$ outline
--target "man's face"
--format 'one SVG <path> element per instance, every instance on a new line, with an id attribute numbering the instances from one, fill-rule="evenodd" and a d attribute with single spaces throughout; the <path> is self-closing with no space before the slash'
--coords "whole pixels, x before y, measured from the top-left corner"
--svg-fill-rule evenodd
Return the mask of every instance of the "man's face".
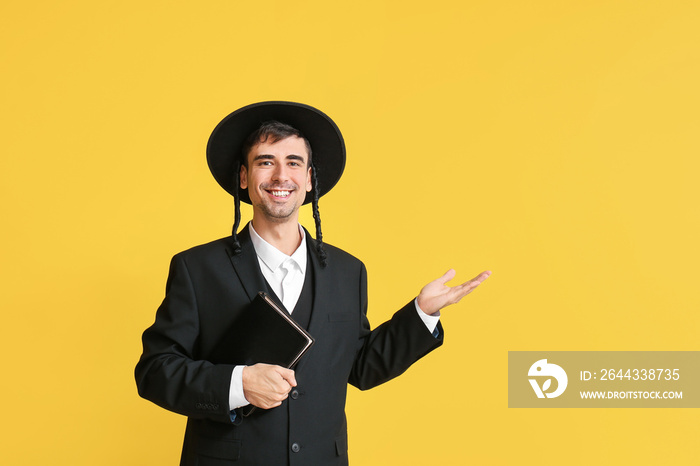
<path id="1" fill-rule="evenodd" d="M 264 216 L 267 220 L 276 223 L 282 223 L 288 221 L 298 221 L 298 209 L 303 203 L 307 193 L 312 189 L 311 176 L 306 145 L 303 139 L 295 136 L 291 136 L 273 143 L 267 142 L 258 143 L 250 151 L 247 157 L 248 168 L 242 165 L 240 175 L 240 189 L 247 189 L 255 214 Z"/>

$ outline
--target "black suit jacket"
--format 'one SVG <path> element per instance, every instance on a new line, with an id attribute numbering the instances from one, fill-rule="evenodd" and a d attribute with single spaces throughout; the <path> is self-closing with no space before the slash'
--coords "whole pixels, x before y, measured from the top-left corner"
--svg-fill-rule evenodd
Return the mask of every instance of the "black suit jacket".
<path id="1" fill-rule="evenodd" d="M 139 394 L 164 408 L 188 416 L 181 464 L 202 466 L 232 464 L 269 465 L 324 465 L 347 464 L 347 433 L 344 409 L 348 382 L 363 390 L 380 384 L 402 373 L 415 361 L 442 343 L 442 327 L 437 327 L 441 337 L 435 338 L 421 321 L 412 301 L 386 322 L 371 332 L 367 318 L 367 283 L 365 267 L 358 259 L 325 243 L 329 264 L 323 269 L 314 250 L 315 240 L 306 232 L 314 278 L 313 309 L 308 329 L 317 341 L 295 368 L 297 386 L 281 407 L 258 411 L 249 417 L 231 422 L 228 401 L 233 365 L 211 363 L 206 359 L 238 313 L 243 312 L 258 292 L 267 288 L 246 226 L 239 235 L 242 252 L 234 256 L 231 236 L 179 253 L 172 260 L 164 300 L 157 312 L 155 323 L 143 333 L 143 353 L 135 372 Z"/>

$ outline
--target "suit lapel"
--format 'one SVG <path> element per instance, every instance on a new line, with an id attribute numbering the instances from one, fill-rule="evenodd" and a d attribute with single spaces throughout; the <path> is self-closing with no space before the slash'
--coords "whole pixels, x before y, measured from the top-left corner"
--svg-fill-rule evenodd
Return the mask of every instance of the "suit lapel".
<path id="1" fill-rule="evenodd" d="M 247 224 L 238 235 L 238 237 L 241 247 L 241 254 L 235 255 L 232 250 L 229 253 L 232 264 L 245 291 L 251 301 L 254 299 L 258 292 L 267 290 L 263 275 L 260 270 L 256 253 L 250 237 L 249 227 Z"/>

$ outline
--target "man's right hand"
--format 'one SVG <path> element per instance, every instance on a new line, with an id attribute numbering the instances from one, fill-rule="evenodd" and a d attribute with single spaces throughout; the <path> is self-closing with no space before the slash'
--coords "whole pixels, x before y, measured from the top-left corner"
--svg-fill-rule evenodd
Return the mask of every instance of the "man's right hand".
<path id="1" fill-rule="evenodd" d="M 242 381 L 245 398 L 253 405 L 259 408 L 268 409 L 279 406 L 287 397 L 292 388 L 297 385 L 293 370 L 274 365 L 258 363 L 254 365 L 245 367 L 242 372 Z"/>

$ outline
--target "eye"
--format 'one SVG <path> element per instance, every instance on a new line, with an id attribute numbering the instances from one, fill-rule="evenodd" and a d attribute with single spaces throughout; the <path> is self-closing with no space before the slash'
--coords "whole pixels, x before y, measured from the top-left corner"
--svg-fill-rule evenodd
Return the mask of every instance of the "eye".
<path id="1" fill-rule="evenodd" d="M 288 164 L 291 166 L 295 167 L 302 166 L 297 162 L 295 162 L 293 161 Z"/>

